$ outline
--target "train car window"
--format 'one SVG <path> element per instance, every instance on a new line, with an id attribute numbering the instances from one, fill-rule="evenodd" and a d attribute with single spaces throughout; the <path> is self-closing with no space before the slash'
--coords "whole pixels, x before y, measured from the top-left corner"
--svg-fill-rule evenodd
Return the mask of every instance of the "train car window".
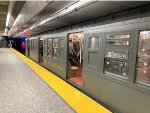
<path id="1" fill-rule="evenodd" d="M 44 56 L 48 56 L 46 54 L 46 39 L 43 39 L 43 50 Z"/>
<path id="2" fill-rule="evenodd" d="M 130 38 L 130 34 L 116 34 L 118 35 L 114 34 L 116 35 L 109 35 L 108 34 L 107 39 L 129 39 Z"/>
<path id="3" fill-rule="evenodd" d="M 46 45 L 46 41 L 45 39 L 43 45 Z"/>
<path id="4" fill-rule="evenodd" d="M 32 52 L 33 50 L 33 40 L 31 40 L 32 46 Z"/>
<path id="5" fill-rule="evenodd" d="M 129 64 L 126 62 L 119 61 L 110 59 L 105 58 L 107 59 L 105 59 L 104 68 L 104 73 L 116 76 L 123 78 L 126 78 L 124 79 L 128 78 L 129 68 Z"/>
<path id="6" fill-rule="evenodd" d="M 89 48 L 91 49 L 95 49 L 99 48 L 99 38 L 95 37 L 91 37 L 90 39 L 89 37 Z"/>
<path id="7" fill-rule="evenodd" d="M 38 53 L 38 44 L 39 46 L 38 42 L 38 38 L 36 41 L 36 50 Z"/>
<path id="8" fill-rule="evenodd" d="M 32 49 L 34 52 L 34 38 L 32 41 Z"/>
<path id="9" fill-rule="evenodd" d="M 59 55 L 59 39 L 53 39 L 53 57 L 58 57 Z"/>
<path id="10" fill-rule="evenodd" d="M 37 38 L 36 49 L 37 53 L 40 47 L 39 44 L 40 46 L 40 42 L 38 40 Z"/>
<path id="11" fill-rule="evenodd" d="M 107 45 L 105 53 L 104 64 L 104 73 L 107 74 L 118 77 L 125 79 L 128 79 L 129 71 L 129 50 L 127 49 L 122 49 L 121 50 L 120 45 L 123 46 L 129 46 L 130 44 L 130 34 L 115 34 L 113 35 L 107 35 L 106 44 Z M 115 48 L 113 47 L 114 45 L 115 47 Z"/>
<path id="12" fill-rule="evenodd" d="M 31 51 L 33 51 L 33 41 L 31 39 Z"/>
<path id="13" fill-rule="evenodd" d="M 52 56 L 52 39 L 48 39 L 48 45 L 47 54 L 48 56 Z"/>
<path id="14" fill-rule="evenodd" d="M 30 46 L 30 51 L 32 51 L 32 40 L 29 40 Z"/>
<path id="15" fill-rule="evenodd" d="M 130 34 L 118 34 L 116 35 L 109 35 L 107 36 L 106 45 L 118 45 L 116 46 L 120 45 L 125 46 L 129 46 L 130 44 Z"/>
<path id="16" fill-rule="evenodd" d="M 59 58 L 60 56 L 62 60 L 64 57 L 64 39 L 61 39 L 60 37 L 59 42 Z"/>
<path id="17" fill-rule="evenodd" d="M 150 86 L 150 31 L 141 31 L 139 37 L 138 51 L 137 55 L 137 59 L 136 72 L 136 81 L 137 83 L 145 85 Z"/>
<path id="18" fill-rule="evenodd" d="M 37 47 L 38 43 L 37 45 L 38 41 L 39 40 L 35 40 L 35 49 L 36 53 L 38 49 Z"/>
<path id="19" fill-rule="evenodd" d="M 34 51 L 36 51 L 36 40 L 34 38 Z"/>
<path id="20" fill-rule="evenodd" d="M 38 42 L 38 38 L 36 41 L 36 50 L 38 53 L 38 44 L 39 46 Z"/>
<path id="21" fill-rule="evenodd" d="M 64 40 L 62 39 L 60 39 L 59 42 L 59 47 L 63 48 L 64 44 Z"/>
<path id="22" fill-rule="evenodd" d="M 38 52 L 39 49 L 38 49 L 39 48 L 39 45 L 40 44 L 39 42 L 38 39 L 36 40 L 36 50 Z M 38 43 L 39 43 L 39 44 Z"/>
<path id="23" fill-rule="evenodd" d="M 122 45 L 125 46 L 123 45 L 129 46 L 130 45 L 128 39 L 127 41 L 125 40 L 107 40 L 106 43 L 108 45 Z"/>
<path id="24" fill-rule="evenodd" d="M 32 52 L 32 40 L 30 40 L 30 42 L 31 48 L 30 46 Z"/>
<path id="25" fill-rule="evenodd" d="M 35 52 L 36 49 L 36 40 L 34 38 L 33 42 L 33 46 L 35 46 L 33 48 Z"/>

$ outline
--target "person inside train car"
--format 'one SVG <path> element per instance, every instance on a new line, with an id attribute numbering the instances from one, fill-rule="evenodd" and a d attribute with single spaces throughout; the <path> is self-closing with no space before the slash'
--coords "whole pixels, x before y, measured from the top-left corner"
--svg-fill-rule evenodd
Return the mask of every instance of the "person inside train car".
<path id="1" fill-rule="evenodd" d="M 77 38 L 73 41 L 73 45 L 76 53 L 75 58 L 75 59 L 79 66 L 80 54 L 80 42 L 78 38 Z"/>
<path id="2" fill-rule="evenodd" d="M 71 66 L 74 66 L 75 64 L 74 60 L 75 62 L 74 57 L 76 54 L 73 44 L 72 40 L 69 40 L 69 59 Z"/>
<path id="3" fill-rule="evenodd" d="M 80 56 L 80 43 L 78 39 L 79 38 L 75 38 L 72 43 L 73 43 L 73 47 L 75 51 L 76 54 L 73 55 L 73 57 L 75 61 L 77 66 L 79 66 Z"/>

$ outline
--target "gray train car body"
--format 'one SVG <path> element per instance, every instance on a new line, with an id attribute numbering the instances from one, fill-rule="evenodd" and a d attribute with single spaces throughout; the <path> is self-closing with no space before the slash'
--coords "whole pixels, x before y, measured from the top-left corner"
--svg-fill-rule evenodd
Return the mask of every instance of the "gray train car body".
<path id="1" fill-rule="evenodd" d="M 67 41 L 66 39 L 67 35 L 65 32 L 64 34 L 52 35 L 43 36 L 43 63 L 44 67 L 45 67 L 55 73 L 59 75 L 61 78 L 66 79 L 66 67 L 67 63 L 66 65 L 67 53 L 66 55 L 67 51 L 67 44 L 66 46 Z M 59 40 L 59 55 L 55 55 L 51 53 L 48 54 L 48 42 L 50 43 L 54 42 L 55 39 L 56 41 Z"/>
<path id="2" fill-rule="evenodd" d="M 140 77 L 137 76 L 138 70 L 143 67 L 137 67 L 138 61 L 138 53 L 140 44 L 140 40 L 143 32 L 148 32 L 147 39 L 149 40 L 150 34 L 149 36 L 150 26 L 150 17 L 143 17 L 140 18 L 107 24 L 93 27 L 74 29 L 63 32 L 40 36 L 43 38 L 43 66 L 47 68 L 56 74 L 63 79 L 67 81 L 69 68 L 68 61 L 68 56 L 69 48 L 68 44 L 69 40 L 68 38 L 69 34 L 83 32 L 84 37 L 83 42 L 83 53 L 82 80 L 83 84 L 80 87 L 82 90 L 84 92 L 105 105 L 113 111 L 119 113 L 150 113 L 150 107 L 149 109 L 150 101 L 150 76 L 147 77 L 147 80 L 140 81 Z M 30 49 L 30 58 L 38 62 L 39 57 L 38 52 L 34 52 Z M 147 40 L 145 48 L 149 48 L 150 41 L 148 41 Z M 31 40 L 40 40 L 37 38 L 31 38 L 29 42 L 31 48 Z M 149 65 L 150 61 L 145 62 L 145 66 Z M 53 46 L 54 41 L 56 45 Z M 52 48 L 54 47 L 57 45 L 57 48 Z M 38 50 L 40 48 L 36 46 Z M 143 48 L 142 51 L 146 51 Z M 148 73 L 147 71 L 143 73 Z M 57 51 L 56 53 L 53 51 Z M 150 54 L 149 52 L 146 54 Z M 138 75 L 139 76 L 143 75 Z"/>

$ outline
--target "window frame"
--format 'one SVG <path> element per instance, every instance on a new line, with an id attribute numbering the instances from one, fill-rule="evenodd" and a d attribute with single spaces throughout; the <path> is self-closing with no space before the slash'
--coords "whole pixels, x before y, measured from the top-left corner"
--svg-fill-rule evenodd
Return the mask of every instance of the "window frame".
<path id="1" fill-rule="evenodd" d="M 102 49 L 103 45 L 102 47 L 102 41 L 100 37 L 104 35 L 102 34 L 101 34 L 96 31 L 88 31 L 84 33 L 84 43 L 85 43 L 83 47 L 84 49 L 83 55 L 84 63 L 85 67 L 92 71 L 93 72 L 98 72 L 93 74 L 96 76 L 98 76 L 98 73 L 101 72 L 102 72 L 102 66 L 100 66 L 101 57 L 100 59 L 99 56 L 101 55 L 100 48 Z M 90 37 L 91 38 L 93 37 L 98 38 L 99 42 L 99 47 L 95 49 L 93 49 L 89 48 Z M 97 59 L 97 64 L 95 65 L 90 65 L 90 54 L 93 55 L 91 54 L 95 54 L 95 56 Z"/>
<path id="2" fill-rule="evenodd" d="M 142 86 L 150 87 L 150 83 L 148 84 L 140 82 L 137 81 L 137 69 L 138 61 L 139 57 L 138 59 L 139 46 L 140 38 L 140 33 L 146 31 L 146 32 L 149 31 L 150 33 L 150 29 L 142 29 L 144 30 L 139 30 L 138 35 L 137 42 L 136 55 L 136 59 L 135 63 L 136 61 L 135 66 L 134 79 L 135 77 L 134 82 L 136 84 L 138 84 Z M 150 39 L 149 38 L 149 40 L 150 40 Z"/>
<path id="3" fill-rule="evenodd" d="M 106 40 L 105 42 L 106 48 L 104 54 L 104 59 L 103 70 L 103 74 L 110 77 L 114 77 L 114 78 L 123 80 L 128 81 L 130 81 L 131 71 L 130 73 L 130 68 L 131 64 L 130 61 L 132 56 L 129 55 L 132 53 L 129 53 L 133 51 L 129 49 L 131 48 L 129 47 L 133 46 L 133 42 L 132 42 L 133 40 L 132 39 L 133 31 L 129 32 L 130 31 L 123 31 L 122 33 L 122 30 L 120 34 L 119 32 L 121 31 L 118 31 L 110 34 L 109 32 L 106 36 Z M 113 73 L 109 73 L 109 74 L 105 72 L 105 61 L 108 59 L 114 61 L 126 62 L 128 65 L 128 72 L 127 77 L 123 77 L 119 75 Z M 128 57 L 127 59 L 113 58 L 106 57 L 106 53 L 109 51 L 115 51 L 119 52 L 122 51 L 122 50 L 127 53 Z M 108 43 L 106 42 L 111 40 L 127 40 L 129 41 L 129 45 L 116 45 L 106 44 Z M 111 39 L 107 38 L 111 35 L 129 35 L 129 38 Z"/>
<path id="4" fill-rule="evenodd" d="M 131 44 L 131 33 L 127 32 L 128 33 L 123 33 L 109 34 L 107 35 L 106 40 L 106 45 L 111 46 L 130 46 Z M 119 41 L 117 42 L 121 41 L 120 42 L 124 41 L 128 41 L 129 44 L 127 45 L 121 45 L 117 44 L 119 45 L 111 44 L 107 44 L 107 42 L 111 42 L 109 41 L 115 41 L 113 42 Z M 124 35 L 129 35 L 129 38 L 111 38 L 113 39 L 107 37 L 109 37 L 109 36 L 113 35 L 111 36 Z"/>
<path id="5" fill-rule="evenodd" d="M 100 46 L 100 37 L 99 37 L 95 35 L 96 36 L 92 36 L 88 38 L 88 49 L 91 50 L 99 50 Z M 98 47 L 95 48 L 95 45 L 94 48 L 91 48 L 89 47 L 90 43 L 90 39 L 92 39 L 93 38 L 98 39 Z"/>
<path id="6" fill-rule="evenodd" d="M 59 46 L 60 41 L 59 43 L 59 38 L 53 38 L 52 41 L 52 54 L 53 58 L 58 58 L 59 56 L 59 52 L 60 44 Z M 54 47 L 54 40 L 58 40 L 56 41 L 57 43 L 57 47 Z M 57 51 L 56 55 L 57 53 L 57 56 L 54 55 L 54 49 L 58 50 Z"/>
<path id="7" fill-rule="evenodd" d="M 49 57 L 53 57 L 53 42 L 52 38 L 47 38 L 47 56 Z M 51 40 L 51 51 L 52 51 L 50 55 L 48 51 L 49 49 L 49 40 Z"/>
<path id="8" fill-rule="evenodd" d="M 47 47 L 48 49 L 47 44 L 47 38 L 43 38 L 43 57 L 47 57 Z M 45 43 L 44 44 L 44 42 L 45 42 Z"/>

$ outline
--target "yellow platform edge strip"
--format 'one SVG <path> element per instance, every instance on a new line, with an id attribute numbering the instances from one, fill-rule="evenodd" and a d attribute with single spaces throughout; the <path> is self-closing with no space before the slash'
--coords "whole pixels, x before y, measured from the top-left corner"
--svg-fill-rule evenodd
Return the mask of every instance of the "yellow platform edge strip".
<path id="1" fill-rule="evenodd" d="M 78 113 L 113 113 L 111 112 L 93 100 L 92 99 L 70 85 L 47 70 L 38 64 L 28 58 L 19 52 L 13 49 L 12 49 L 16 55 L 20 57 L 37 75 L 46 82 L 49 86 L 50 87 L 62 98 Z"/>

